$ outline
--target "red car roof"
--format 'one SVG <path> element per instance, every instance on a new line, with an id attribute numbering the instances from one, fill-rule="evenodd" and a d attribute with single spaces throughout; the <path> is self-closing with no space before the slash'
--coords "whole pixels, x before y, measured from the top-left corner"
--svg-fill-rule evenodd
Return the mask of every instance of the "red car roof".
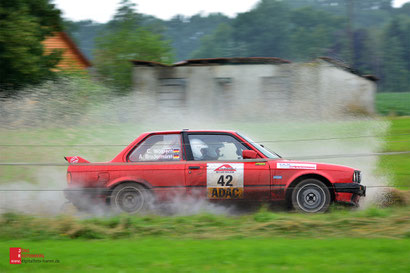
<path id="1" fill-rule="evenodd" d="M 200 132 L 198 133 L 205 132 L 209 132 L 214 133 L 212 132 L 219 133 L 236 133 L 236 131 L 230 130 L 196 130 L 185 129 L 181 130 L 177 130 L 161 131 L 157 131 L 145 132 L 142 134 L 153 134 L 151 133 L 159 134 L 163 133 L 164 134 L 174 133 L 189 132 L 196 132 L 194 133 Z"/>

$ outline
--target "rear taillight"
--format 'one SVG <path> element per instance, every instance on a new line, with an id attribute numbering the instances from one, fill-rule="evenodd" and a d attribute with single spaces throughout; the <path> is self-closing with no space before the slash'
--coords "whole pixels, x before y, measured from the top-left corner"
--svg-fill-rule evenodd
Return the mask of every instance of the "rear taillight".
<path id="1" fill-rule="evenodd" d="M 68 171 L 66 176 L 67 180 L 67 183 L 70 184 L 72 180 L 71 173 L 69 172 Z"/>

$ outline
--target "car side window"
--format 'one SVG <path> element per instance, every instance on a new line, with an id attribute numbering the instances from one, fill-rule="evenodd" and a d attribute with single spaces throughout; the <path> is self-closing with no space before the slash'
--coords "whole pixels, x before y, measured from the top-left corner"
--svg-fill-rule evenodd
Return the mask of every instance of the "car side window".
<path id="1" fill-rule="evenodd" d="M 195 160 L 238 160 L 242 159 L 242 150 L 249 150 L 245 145 L 232 136 L 228 135 L 214 134 L 216 135 L 208 134 L 201 135 L 199 134 L 193 134 L 188 136 L 192 153 Z"/>
<path id="2" fill-rule="evenodd" d="M 181 160 L 182 156 L 181 142 L 181 138 L 180 134 L 165 134 L 161 135 L 153 135 L 148 137 L 133 150 L 129 155 L 128 160 L 132 162 L 149 161 L 177 161 Z"/>

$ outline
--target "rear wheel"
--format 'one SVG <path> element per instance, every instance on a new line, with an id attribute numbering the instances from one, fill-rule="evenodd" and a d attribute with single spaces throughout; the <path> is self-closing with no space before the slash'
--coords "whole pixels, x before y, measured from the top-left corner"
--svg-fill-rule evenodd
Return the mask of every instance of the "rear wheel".
<path id="1" fill-rule="evenodd" d="M 296 186 L 292 193 L 292 204 L 293 208 L 299 211 L 307 213 L 318 213 L 327 211 L 329 207 L 331 201 L 331 197 L 330 192 L 326 185 L 322 182 L 316 179 L 306 179 L 296 185 Z"/>
<path id="2" fill-rule="evenodd" d="M 152 195 L 150 191 L 141 185 L 133 182 L 129 182 L 120 185 L 115 188 L 111 195 L 110 201 L 110 205 L 112 209 L 116 212 L 124 212 L 132 214 L 142 212 L 148 210 L 149 206 L 152 202 Z"/>

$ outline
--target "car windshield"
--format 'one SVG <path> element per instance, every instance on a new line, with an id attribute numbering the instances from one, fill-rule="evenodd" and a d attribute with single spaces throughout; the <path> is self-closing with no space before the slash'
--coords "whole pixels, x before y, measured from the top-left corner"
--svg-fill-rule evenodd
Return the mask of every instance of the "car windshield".
<path id="1" fill-rule="evenodd" d="M 242 134 L 238 133 L 242 138 L 243 138 L 250 144 L 258 150 L 267 157 L 273 159 L 282 158 L 277 154 L 275 153 L 270 151 L 266 148 L 263 147 L 259 144 L 247 137 Z"/>

